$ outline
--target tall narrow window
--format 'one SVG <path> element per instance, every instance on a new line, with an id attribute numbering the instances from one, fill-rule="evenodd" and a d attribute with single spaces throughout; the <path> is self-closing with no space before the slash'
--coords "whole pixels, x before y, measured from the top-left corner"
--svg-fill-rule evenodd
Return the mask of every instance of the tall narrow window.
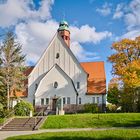
<path id="1" fill-rule="evenodd" d="M 63 100 L 63 104 L 66 104 L 66 100 L 64 96 Z"/>
<path id="2" fill-rule="evenodd" d="M 46 105 L 50 104 L 49 103 L 49 98 L 46 98 Z"/>
<path id="3" fill-rule="evenodd" d="M 35 99 L 33 99 L 33 106 L 35 106 Z"/>
<path id="4" fill-rule="evenodd" d="M 77 82 L 77 89 L 80 89 L 80 82 Z"/>
<path id="5" fill-rule="evenodd" d="M 95 104 L 95 97 L 93 97 L 93 104 Z"/>
<path id="6" fill-rule="evenodd" d="M 44 98 L 41 98 L 41 105 L 44 105 Z"/>
<path id="7" fill-rule="evenodd" d="M 79 104 L 81 104 L 81 97 L 79 97 Z"/>
<path id="8" fill-rule="evenodd" d="M 70 97 L 67 97 L 67 104 L 70 104 Z"/>
<path id="9" fill-rule="evenodd" d="M 99 104 L 99 97 L 97 97 L 97 104 Z"/>
<path id="10" fill-rule="evenodd" d="M 35 92 L 37 90 L 38 86 L 38 84 L 35 84 Z"/>

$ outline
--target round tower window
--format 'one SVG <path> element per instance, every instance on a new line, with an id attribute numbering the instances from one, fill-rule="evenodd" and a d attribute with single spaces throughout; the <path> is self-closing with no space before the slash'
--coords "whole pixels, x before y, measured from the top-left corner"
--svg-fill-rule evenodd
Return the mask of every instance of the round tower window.
<path id="1" fill-rule="evenodd" d="M 54 82 L 54 88 L 57 88 L 58 86 L 58 82 Z"/>

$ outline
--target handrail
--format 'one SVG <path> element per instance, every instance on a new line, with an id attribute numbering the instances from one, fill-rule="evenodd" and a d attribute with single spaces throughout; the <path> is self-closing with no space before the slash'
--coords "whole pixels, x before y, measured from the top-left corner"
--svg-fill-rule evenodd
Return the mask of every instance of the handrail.
<path id="1" fill-rule="evenodd" d="M 42 112 L 44 116 L 44 114 L 45 110 L 47 110 L 48 106 L 49 108 L 49 104 L 46 108 L 47 109 L 42 109 L 41 109 L 40 113 L 39 111 L 35 117 L 35 122 L 34 126 L 38 125 L 37 124 L 37 118 Z"/>

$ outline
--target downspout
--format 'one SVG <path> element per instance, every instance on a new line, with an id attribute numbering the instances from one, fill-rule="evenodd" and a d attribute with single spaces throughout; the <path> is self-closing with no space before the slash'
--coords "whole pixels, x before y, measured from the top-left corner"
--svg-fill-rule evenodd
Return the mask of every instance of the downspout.
<path id="1" fill-rule="evenodd" d="M 78 101 L 78 92 L 76 95 L 76 113 L 77 113 Z"/>

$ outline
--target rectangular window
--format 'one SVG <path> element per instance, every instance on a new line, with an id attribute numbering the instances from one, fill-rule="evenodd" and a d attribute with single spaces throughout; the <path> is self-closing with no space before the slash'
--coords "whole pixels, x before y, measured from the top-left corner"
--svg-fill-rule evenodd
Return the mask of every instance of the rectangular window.
<path id="1" fill-rule="evenodd" d="M 79 104 L 81 104 L 81 96 L 79 99 Z"/>
<path id="2" fill-rule="evenodd" d="M 99 97 L 97 97 L 97 104 L 99 104 Z"/>
<path id="3" fill-rule="evenodd" d="M 35 92 L 37 90 L 38 86 L 38 84 L 35 84 Z"/>
<path id="4" fill-rule="evenodd" d="M 49 98 L 46 98 L 46 105 L 50 104 L 49 103 Z"/>
<path id="5" fill-rule="evenodd" d="M 93 97 L 93 104 L 97 103 L 95 101 L 95 97 Z"/>
<path id="6" fill-rule="evenodd" d="M 80 82 L 77 82 L 77 89 L 80 89 Z"/>
<path id="7" fill-rule="evenodd" d="M 33 106 L 35 106 L 35 99 L 33 99 Z"/>
<path id="8" fill-rule="evenodd" d="M 66 101 L 64 96 L 63 100 L 63 104 L 66 104 Z"/>
<path id="9" fill-rule="evenodd" d="M 70 97 L 67 97 L 67 104 L 70 104 Z"/>
<path id="10" fill-rule="evenodd" d="M 44 98 L 41 98 L 41 105 L 44 105 Z"/>

